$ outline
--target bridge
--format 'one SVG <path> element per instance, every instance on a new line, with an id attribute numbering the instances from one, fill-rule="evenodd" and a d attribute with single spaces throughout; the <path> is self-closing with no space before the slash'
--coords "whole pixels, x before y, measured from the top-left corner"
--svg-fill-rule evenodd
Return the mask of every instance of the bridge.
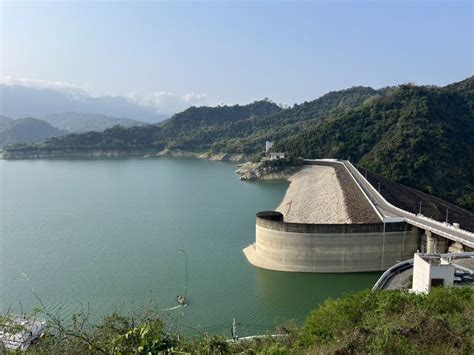
<path id="1" fill-rule="evenodd" d="M 440 222 L 422 215 L 409 212 L 399 208 L 389 203 L 371 183 L 355 168 L 351 162 L 346 160 L 326 159 L 307 159 L 304 161 L 309 163 L 326 162 L 330 162 L 342 164 L 350 175 L 356 184 L 361 190 L 383 223 L 391 223 L 404 221 L 425 231 L 425 236 L 427 240 L 427 244 L 428 252 L 446 252 L 446 250 L 438 250 L 442 241 L 441 237 L 458 243 L 473 250 L 474 246 L 474 233 L 463 229 L 457 226 L 444 222 Z"/>

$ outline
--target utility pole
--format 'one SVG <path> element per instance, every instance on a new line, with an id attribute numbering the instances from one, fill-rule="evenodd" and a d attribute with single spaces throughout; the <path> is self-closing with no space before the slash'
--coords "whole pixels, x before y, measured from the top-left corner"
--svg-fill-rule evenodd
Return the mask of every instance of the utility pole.
<path id="1" fill-rule="evenodd" d="M 448 220 L 449 208 L 447 208 L 446 213 L 446 223 L 448 223 Z"/>
<path id="2" fill-rule="evenodd" d="M 381 185 L 379 181 L 378 184 L 378 191 L 380 194 Z"/>
<path id="3" fill-rule="evenodd" d="M 382 243 L 382 247 L 381 264 L 381 268 L 384 272 L 385 271 L 384 264 L 384 260 L 385 242 L 385 222 L 383 222 L 383 230 Z"/>
<path id="4" fill-rule="evenodd" d="M 420 201 L 419 204 L 419 214 L 421 214 L 422 208 L 422 201 Z"/>

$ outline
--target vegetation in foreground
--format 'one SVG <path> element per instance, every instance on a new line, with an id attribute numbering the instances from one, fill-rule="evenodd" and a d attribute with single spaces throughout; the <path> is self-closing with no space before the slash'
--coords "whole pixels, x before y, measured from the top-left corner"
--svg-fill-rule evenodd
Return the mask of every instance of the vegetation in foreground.
<path id="1" fill-rule="evenodd" d="M 146 312 L 139 317 L 114 314 L 105 318 L 98 325 L 89 325 L 85 315 L 75 315 L 68 326 L 64 326 L 51 315 L 46 334 L 28 350 L 29 353 L 50 354 L 81 354 L 85 353 L 100 354 L 147 354 L 151 353 L 214 354 L 240 353 L 253 354 L 319 353 L 326 354 L 405 354 L 409 353 L 436 354 L 469 354 L 474 352 L 474 288 L 436 288 L 428 295 L 419 295 L 400 290 L 372 292 L 368 290 L 325 302 L 312 312 L 303 326 L 294 326 L 281 327 L 280 333 L 285 335 L 278 338 L 266 337 L 249 341 L 228 341 L 223 337 L 204 334 L 194 337 L 183 336 L 163 322 L 158 315 Z"/>

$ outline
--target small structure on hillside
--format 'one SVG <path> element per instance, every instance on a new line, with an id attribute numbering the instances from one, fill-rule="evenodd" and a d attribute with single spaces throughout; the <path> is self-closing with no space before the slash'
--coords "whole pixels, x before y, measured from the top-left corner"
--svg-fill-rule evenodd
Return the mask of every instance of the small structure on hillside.
<path id="1" fill-rule="evenodd" d="M 419 293 L 429 293 L 432 287 L 446 287 L 453 286 L 455 274 L 455 266 L 451 263 L 451 258 L 438 255 L 423 255 L 417 252 L 414 256 L 413 276 L 412 291 Z"/>
<path id="2" fill-rule="evenodd" d="M 272 141 L 266 141 L 265 144 L 265 154 L 269 154 L 268 153 L 273 146 L 274 142 Z"/>
<path id="3" fill-rule="evenodd" d="M 271 152 L 269 156 L 269 159 L 272 160 L 284 159 L 285 157 L 285 153 L 281 152 Z"/>
<path id="4" fill-rule="evenodd" d="M 284 159 L 285 157 L 285 153 L 281 152 L 270 152 L 273 147 L 274 143 L 273 141 L 266 141 L 265 144 L 265 158 L 262 160 L 271 160 Z"/>
<path id="5" fill-rule="evenodd" d="M 414 255 L 414 258 L 399 262 L 385 271 L 376 283 L 372 289 L 373 290 L 407 289 L 416 293 L 429 293 L 433 287 L 474 287 L 474 252 L 462 252 L 442 254 L 435 254 L 421 253 L 417 251 Z"/>

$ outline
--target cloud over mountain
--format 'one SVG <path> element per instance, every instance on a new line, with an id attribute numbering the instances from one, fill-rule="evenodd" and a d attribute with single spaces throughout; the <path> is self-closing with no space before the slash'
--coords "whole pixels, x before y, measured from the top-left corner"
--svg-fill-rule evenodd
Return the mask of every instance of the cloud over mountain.
<path id="1" fill-rule="evenodd" d="M 31 116 L 35 117 L 55 113 L 73 112 L 84 113 L 93 113 L 121 117 L 126 117 L 148 122 L 156 122 L 160 121 L 176 112 L 181 111 L 190 106 L 204 104 L 207 95 L 191 93 L 180 95 L 165 91 L 160 91 L 144 94 L 132 93 L 125 96 L 92 96 L 86 88 L 77 85 L 64 82 L 53 82 L 41 80 L 9 77 L 2 77 L 0 81 L 0 114 L 16 118 Z"/>
<path id="2" fill-rule="evenodd" d="M 175 113 L 183 110 L 190 106 L 205 104 L 207 98 L 206 94 L 187 93 L 187 94 L 181 96 L 167 91 L 161 91 L 157 92 L 142 95 L 135 93 L 128 94 L 128 98 L 139 105 L 145 107 L 153 108 L 159 112 Z"/>
<path id="3" fill-rule="evenodd" d="M 25 87 L 28 88 L 43 89 L 55 91 L 75 96 L 87 96 L 87 90 L 82 87 L 77 85 L 59 81 L 53 82 L 43 80 L 24 78 L 18 78 L 10 76 L 0 77 L 0 85 Z"/>

